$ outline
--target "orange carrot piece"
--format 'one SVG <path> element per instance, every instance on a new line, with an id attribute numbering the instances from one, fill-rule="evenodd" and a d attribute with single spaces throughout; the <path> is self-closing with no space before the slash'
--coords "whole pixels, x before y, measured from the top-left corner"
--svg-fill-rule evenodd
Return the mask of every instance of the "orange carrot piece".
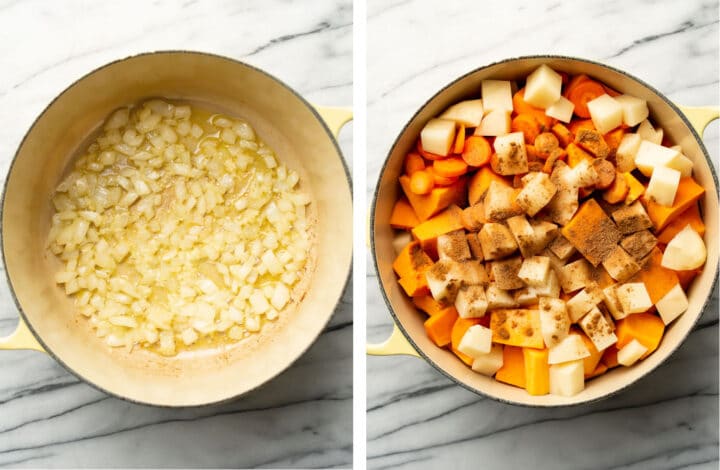
<path id="1" fill-rule="evenodd" d="M 541 349 L 523 348 L 523 352 L 525 369 L 525 387 L 527 392 L 531 395 L 544 395 L 548 394 L 550 390 L 549 383 L 549 368 L 548 359 L 549 353 L 547 348 Z"/>
<path id="2" fill-rule="evenodd" d="M 425 253 L 424 253 L 419 242 L 414 241 L 407 244 L 395 259 L 392 266 L 394 271 L 400 278 L 416 276 L 418 273 L 422 273 L 432 265 L 432 259 Z"/>
<path id="3" fill-rule="evenodd" d="M 572 77 L 572 78 L 564 89 L 563 94 L 564 98 L 568 98 L 570 91 L 580 83 L 591 79 L 585 74 L 580 74 Z"/>
<path id="4" fill-rule="evenodd" d="M 437 314 L 443 311 L 445 307 L 438 302 L 430 295 L 414 296 L 413 298 L 413 302 L 416 307 L 426 313 L 430 316 Z"/>
<path id="5" fill-rule="evenodd" d="M 642 282 L 644 283 L 652 303 L 655 304 L 670 291 L 673 287 L 679 283 L 679 279 L 675 271 L 666 268 L 661 265 L 662 257 L 662 252 L 655 246 L 646 259 L 645 264 L 642 269 L 631 278 L 628 282 Z"/>
<path id="6" fill-rule="evenodd" d="M 574 136 L 570 130 L 566 126 L 561 123 L 556 123 L 551 130 L 556 137 L 557 137 L 559 142 L 562 147 L 567 147 L 574 140 Z"/>
<path id="7" fill-rule="evenodd" d="M 457 182 L 460 177 L 449 177 L 440 175 L 434 168 L 433 164 L 425 169 L 433 178 L 435 186 L 450 186 Z"/>
<path id="8" fill-rule="evenodd" d="M 504 346 L 503 351 L 503 365 L 497 372 L 495 376 L 496 380 L 525 389 L 526 381 L 525 368 L 523 348 L 512 346 Z"/>
<path id="9" fill-rule="evenodd" d="M 433 170 L 441 176 L 450 178 L 454 177 L 458 177 L 466 173 L 467 173 L 468 167 L 467 163 L 461 158 L 453 157 L 449 157 L 442 160 L 435 160 L 433 163 Z"/>
<path id="10" fill-rule="evenodd" d="M 630 342 L 635 339 L 649 350 L 642 357 L 646 357 L 654 351 L 658 346 L 664 334 L 665 326 L 662 320 L 658 315 L 647 313 L 635 313 L 627 316 L 616 323 L 617 347 L 621 349 Z"/>
<path id="11" fill-rule="evenodd" d="M 537 148 L 532 144 L 526 144 L 526 151 L 528 162 L 533 161 L 540 160 L 544 160 L 548 157 L 546 156 L 541 156 L 539 153 Z"/>
<path id="12" fill-rule="evenodd" d="M 534 115 L 529 114 L 519 114 L 512 119 L 511 124 L 511 132 L 521 132 L 524 134 L 525 142 L 532 144 L 541 132 L 541 128 L 540 124 Z"/>
<path id="13" fill-rule="evenodd" d="M 629 188 L 626 180 L 621 173 L 618 172 L 613 182 L 607 190 L 603 191 L 602 196 L 604 200 L 611 204 L 616 204 L 620 202 L 625 200 L 629 192 Z"/>
<path id="14" fill-rule="evenodd" d="M 639 181 L 629 172 L 627 172 L 622 174 L 626 182 L 628 187 L 628 191 L 627 195 L 625 199 L 625 204 L 630 205 L 641 196 L 645 191 L 645 186 Z"/>
<path id="15" fill-rule="evenodd" d="M 444 156 L 425 151 L 422 146 L 420 139 L 418 139 L 416 146 L 417 150 L 420 155 L 426 159 L 431 160 L 436 160 L 446 158 L 446 156 Z"/>
<path id="16" fill-rule="evenodd" d="M 587 160 L 590 162 L 592 162 L 594 158 L 587 152 L 575 143 L 570 143 L 566 149 L 568 157 L 568 164 L 571 168 L 574 167 L 583 160 Z"/>
<path id="17" fill-rule="evenodd" d="M 475 167 L 479 167 L 487 164 L 490 160 L 492 152 L 491 146 L 486 138 L 482 136 L 471 136 L 466 139 L 462 152 L 462 159 L 469 165 Z"/>
<path id="18" fill-rule="evenodd" d="M 408 201 L 404 198 L 400 198 L 396 202 L 391 213 L 390 222 L 391 227 L 398 229 L 410 230 L 411 229 L 420 223 L 418 218 Z"/>
<path id="19" fill-rule="evenodd" d="M 541 128 L 541 132 L 549 131 L 550 129 L 556 121 L 551 117 L 546 115 L 544 110 L 540 108 L 537 108 L 531 105 L 524 100 L 524 94 L 525 88 L 521 89 L 513 95 L 513 106 L 515 114 L 524 114 L 534 116 Z"/>
<path id="20" fill-rule="evenodd" d="M 450 307 L 445 309 L 441 312 L 428 318 L 424 323 L 424 327 L 429 338 L 439 347 L 443 347 L 449 345 L 451 342 L 451 334 L 454 324 L 458 317 L 458 313 L 454 307 Z"/>
<path id="21" fill-rule="evenodd" d="M 575 105 L 574 112 L 578 117 L 589 118 L 590 114 L 587 105 L 588 102 L 606 93 L 605 90 L 601 84 L 588 78 L 587 80 L 581 81 L 571 88 L 569 87 L 567 99 L 571 101 Z"/>
<path id="22" fill-rule="evenodd" d="M 672 238 L 688 224 L 702 237 L 705 232 L 705 226 L 699 211 L 698 204 L 696 203 L 690 205 L 690 207 L 677 216 L 674 220 L 670 221 L 665 227 L 657 236 L 658 242 L 664 244 L 669 243 Z"/>
<path id="23" fill-rule="evenodd" d="M 489 166 L 484 166 L 473 175 L 469 183 L 468 198 L 470 205 L 473 205 L 480 201 L 485 194 L 491 182 L 494 181 L 511 188 L 511 184 L 503 177 L 494 172 Z"/>
<path id="24" fill-rule="evenodd" d="M 434 182 L 433 178 L 426 170 L 420 170 L 413 173 L 410 178 L 410 188 L 413 193 L 420 195 L 425 195 L 431 192 L 434 186 Z"/>
<path id="25" fill-rule="evenodd" d="M 428 195 L 419 195 L 412 192 L 410 186 L 410 177 L 406 175 L 402 175 L 399 179 L 403 191 L 421 222 L 426 220 L 453 204 L 463 204 L 466 199 L 466 178 L 460 178 L 454 183 L 446 187 L 435 187 Z"/>
<path id="26" fill-rule="evenodd" d="M 539 109 L 531 105 L 524 100 L 524 96 L 525 88 L 522 88 L 514 94 L 512 99 L 514 111 L 517 114 L 521 114 L 540 110 Z"/>
<path id="27" fill-rule="evenodd" d="M 615 90 L 604 84 L 603 83 L 603 88 L 608 95 L 612 97 L 615 97 L 621 95 L 621 93 Z"/>
<path id="28" fill-rule="evenodd" d="M 473 362 L 473 358 L 463 353 L 457 349 L 462 338 L 469 328 L 480 323 L 480 318 L 470 318 L 466 319 L 458 317 L 453 326 L 451 333 L 451 349 L 466 365 L 471 366 Z"/>
<path id="29" fill-rule="evenodd" d="M 425 162 L 423 158 L 419 154 L 414 152 L 411 152 L 406 155 L 404 166 L 405 174 L 410 175 L 417 171 L 424 170 L 425 168 Z"/>
<path id="30" fill-rule="evenodd" d="M 464 124 L 460 124 L 458 130 L 456 134 L 456 139 L 454 143 L 453 149 L 453 153 L 457 154 L 461 154 L 463 151 L 465 143 L 465 134 L 466 132 Z"/>
<path id="31" fill-rule="evenodd" d="M 542 171 L 549 174 L 552 173 L 555 162 L 559 160 L 567 160 L 567 152 L 563 149 L 557 149 L 553 151 L 544 163 L 542 169 Z"/>
<path id="32" fill-rule="evenodd" d="M 640 198 L 643 203 L 656 231 L 660 231 L 669 223 L 676 218 L 699 199 L 704 194 L 705 190 L 703 187 L 696 183 L 692 177 L 681 177 L 672 207 L 666 207 L 649 200 L 643 196 Z"/>

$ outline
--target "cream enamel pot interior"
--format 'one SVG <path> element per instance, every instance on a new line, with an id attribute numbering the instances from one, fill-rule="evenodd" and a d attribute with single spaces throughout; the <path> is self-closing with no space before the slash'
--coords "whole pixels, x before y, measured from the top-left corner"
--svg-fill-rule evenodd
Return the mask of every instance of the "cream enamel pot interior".
<path id="1" fill-rule="evenodd" d="M 261 70 L 229 58 L 197 52 L 173 51 L 143 54 L 110 63 L 86 75 L 61 93 L 39 116 L 23 140 L 12 163 L 5 186 L 2 219 L 3 254 L 11 291 L 22 316 L 16 331 L 0 341 L 0 349 L 26 349 L 45 350 L 77 376 L 105 392 L 136 402 L 164 406 L 195 406 L 224 401 L 250 391 L 282 372 L 315 341 L 334 311 L 348 278 L 352 252 L 352 204 L 348 172 L 335 139 L 342 125 L 352 117 L 349 109 L 313 107 L 289 87 Z M 166 358 L 137 348 L 130 352 L 105 346 L 73 311 L 73 303 L 52 280 L 57 261 L 45 248 L 51 213 L 50 197 L 73 156 L 114 109 L 153 97 L 182 100 L 247 120 L 284 163 L 300 172 L 302 182 L 312 195 L 311 211 L 315 214 L 317 243 L 314 269 L 307 293 L 294 312 L 266 325 L 262 333 L 244 342 L 243 346 Z"/>
<path id="2" fill-rule="evenodd" d="M 650 86 L 622 71 L 594 62 L 575 58 L 552 56 L 535 56 L 505 60 L 473 71 L 455 80 L 432 97 L 412 117 L 398 136 L 387 157 L 378 181 L 371 211 L 370 234 L 372 251 L 382 292 L 396 324 L 389 339 L 382 344 L 368 345 L 368 353 L 374 355 L 406 354 L 422 357 L 446 376 L 471 391 L 505 402 L 530 406 L 553 407 L 591 402 L 606 397 L 627 387 L 657 367 L 673 353 L 688 335 L 702 313 L 717 279 L 718 261 L 718 200 L 717 179 L 708 155 L 699 136 L 710 121 L 718 117 L 718 108 L 679 108 Z M 694 161 L 694 176 L 707 191 L 701 203 L 705 220 L 708 255 L 705 269 L 694 281 L 688 293 L 690 307 L 681 317 L 668 327 L 660 347 L 646 359 L 628 368 L 616 368 L 604 375 L 588 382 L 585 390 L 574 397 L 546 396 L 532 396 L 521 389 L 504 384 L 476 373 L 466 366 L 450 351 L 436 347 L 428 338 L 422 325 L 426 315 L 415 308 L 399 286 L 391 265 L 395 255 L 392 245 L 393 231 L 388 222 L 393 204 L 400 192 L 398 177 L 402 170 L 404 157 L 413 146 L 424 124 L 453 103 L 479 95 L 480 83 L 483 79 L 521 80 L 541 64 L 572 74 L 585 73 L 618 90 L 647 100 L 654 123 L 662 128 L 673 142 L 682 146 L 684 153 Z"/>

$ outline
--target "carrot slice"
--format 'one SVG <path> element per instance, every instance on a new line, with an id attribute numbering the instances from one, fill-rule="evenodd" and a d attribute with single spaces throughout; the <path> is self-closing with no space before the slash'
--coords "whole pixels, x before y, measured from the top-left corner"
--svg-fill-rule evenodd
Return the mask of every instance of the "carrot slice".
<path id="1" fill-rule="evenodd" d="M 437 173 L 433 167 L 434 166 L 429 166 L 424 170 L 432 175 L 434 182 L 435 186 L 443 186 L 443 187 L 452 185 L 458 181 L 459 177 L 449 177 L 443 176 Z"/>
<path id="2" fill-rule="evenodd" d="M 537 111 L 540 109 L 531 105 L 524 100 L 525 87 L 516 92 L 513 96 L 512 100 L 513 104 L 514 112 L 518 114 L 524 114 L 530 112 Z"/>
<path id="3" fill-rule="evenodd" d="M 589 118 L 590 114 L 587 105 L 588 102 L 606 93 L 604 87 L 599 83 L 591 79 L 587 79 L 578 83 L 568 91 L 568 99 L 575 105 L 574 112 L 576 115 L 584 118 Z"/>
<path id="4" fill-rule="evenodd" d="M 626 180 L 621 173 L 616 172 L 616 176 L 613 182 L 608 189 L 603 192 L 602 196 L 604 200 L 611 204 L 615 204 L 625 200 L 627 196 L 629 191 L 629 187 Z"/>
<path id="5" fill-rule="evenodd" d="M 419 154 L 414 152 L 411 152 L 406 155 L 404 166 L 405 174 L 410 175 L 417 171 L 425 169 L 425 162 L 423 158 Z"/>
<path id="6" fill-rule="evenodd" d="M 418 139 L 416 147 L 419 154 L 423 156 L 425 159 L 432 160 L 437 160 L 446 158 L 446 156 L 444 156 L 425 151 L 422 146 L 420 139 Z"/>
<path id="7" fill-rule="evenodd" d="M 562 147 L 566 147 L 574 140 L 574 136 L 568 128 L 564 125 L 560 123 L 556 123 L 551 129 L 553 133 L 558 139 L 559 142 Z"/>
<path id="8" fill-rule="evenodd" d="M 525 142 L 532 144 L 541 132 L 541 127 L 537 118 L 531 114 L 526 113 L 524 114 L 519 114 L 511 121 L 511 128 L 512 132 L 521 132 L 524 134 Z"/>
<path id="9" fill-rule="evenodd" d="M 587 75 L 581 74 L 573 77 L 567 85 L 563 94 L 564 98 L 568 98 L 570 91 L 576 87 L 579 84 L 590 79 Z"/>
<path id="10" fill-rule="evenodd" d="M 424 195 L 429 193 L 433 190 L 434 182 L 432 176 L 428 172 L 424 170 L 414 172 L 411 176 L 410 183 L 410 188 L 413 193 L 420 195 Z"/>
<path id="11" fill-rule="evenodd" d="M 433 171 L 443 177 L 458 177 L 466 173 L 467 173 L 468 167 L 467 163 L 462 158 L 454 157 L 450 157 L 440 160 L 435 160 L 433 163 Z"/>
<path id="12" fill-rule="evenodd" d="M 470 136 L 465 141 L 462 153 L 463 160 L 470 166 L 479 167 L 487 164 L 490 160 L 492 149 L 487 139 L 481 136 Z"/>
<path id="13" fill-rule="evenodd" d="M 456 135 L 456 139 L 454 144 L 453 153 L 457 154 L 461 154 L 463 151 L 465 143 L 465 126 L 461 123 Z"/>

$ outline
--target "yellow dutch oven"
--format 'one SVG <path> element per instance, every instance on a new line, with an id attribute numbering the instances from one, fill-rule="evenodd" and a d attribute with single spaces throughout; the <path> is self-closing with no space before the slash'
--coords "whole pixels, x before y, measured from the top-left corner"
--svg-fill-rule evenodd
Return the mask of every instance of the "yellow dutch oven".
<path id="1" fill-rule="evenodd" d="M 718 180 L 707 152 L 700 137 L 708 123 L 720 115 L 719 107 L 679 107 L 654 88 L 623 71 L 589 60 L 557 56 L 531 56 L 505 60 L 472 71 L 449 84 L 427 101 L 412 117 L 397 137 L 382 168 L 371 208 L 370 235 L 372 250 L 381 290 L 395 323 L 391 336 L 384 343 L 367 345 L 367 353 L 373 355 L 410 355 L 422 358 L 452 380 L 471 391 L 504 402 L 529 406 L 554 407 L 591 402 L 607 397 L 626 388 L 659 366 L 680 346 L 698 320 L 709 300 L 718 272 Z M 504 384 L 474 372 L 449 351 L 435 346 L 426 335 L 423 325 L 426 315 L 416 309 L 399 286 L 391 265 L 395 255 L 392 243 L 394 234 L 389 222 L 392 207 L 400 192 L 398 178 L 403 168 L 404 157 L 413 146 L 424 124 L 452 104 L 478 95 L 481 81 L 485 79 L 522 80 L 542 63 L 556 70 L 572 74 L 587 74 L 617 90 L 647 100 L 652 120 L 694 162 L 694 177 L 707 190 L 701 203 L 706 229 L 705 237 L 708 253 L 705 269 L 694 281 L 688 292 L 689 309 L 668 327 L 659 348 L 647 358 L 631 367 L 616 368 L 588 382 L 584 391 L 572 397 L 550 396 L 531 396 L 525 390 Z"/>
<path id="2" fill-rule="evenodd" d="M 17 330 L 8 337 L 0 339 L 0 349 L 29 349 L 46 352 L 81 379 L 110 394 L 135 402 L 172 407 L 203 405 L 231 399 L 254 389 L 289 367 L 318 337 L 335 309 L 348 278 L 352 252 L 352 204 L 348 172 L 335 139 L 342 125 L 351 120 L 351 111 L 340 108 L 313 107 L 296 92 L 266 72 L 232 59 L 199 52 L 170 51 L 142 54 L 107 64 L 78 80 L 59 95 L 36 120 L 17 151 L 7 177 L 2 206 L 2 248 L 10 289 L 21 315 Z M 317 216 L 317 244 L 315 266 L 307 293 L 295 312 L 265 326 L 263 332 L 237 348 L 219 348 L 208 354 L 184 354 L 169 359 L 136 347 L 132 352 L 106 346 L 74 311 L 73 303 L 53 281 L 57 260 L 45 247 L 51 216 L 51 195 L 76 152 L 114 109 L 152 97 L 162 97 L 196 103 L 206 108 L 246 119 L 285 164 L 299 171 L 313 198 L 311 208 Z"/>

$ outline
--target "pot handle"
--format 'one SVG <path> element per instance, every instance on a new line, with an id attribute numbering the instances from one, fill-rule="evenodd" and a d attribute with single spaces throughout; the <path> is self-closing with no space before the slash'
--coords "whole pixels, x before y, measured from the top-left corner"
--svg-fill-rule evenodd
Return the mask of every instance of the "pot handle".
<path id="1" fill-rule="evenodd" d="M 708 106 L 698 107 L 682 106 L 678 105 L 679 108 L 687 118 L 698 134 L 702 137 L 704 130 L 711 121 L 720 117 L 720 106 Z"/>
<path id="2" fill-rule="evenodd" d="M 391 334 L 385 342 L 374 344 L 370 343 L 366 345 L 366 353 L 369 355 L 381 356 L 400 355 L 405 355 L 421 357 L 412 345 L 408 341 L 396 324 L 393 324 L 393 329 Z"/>
<path id="3" fill-rule="evenodd" d="M 0 350 L 33 350 L 41 352 L 46 352 L 39 343 L 22 318 L 19 318 L 15 331 L 8 336 L 0 338 Z"/>
<path id="4" fill-rule="evenodd" d="M 334 136 L 337 138 L 342 127 L 353 118 L 353 113 L 351 108 L 343 107 L 334 107 L 313 105 L 317 112 L 322 118 Z"/>

